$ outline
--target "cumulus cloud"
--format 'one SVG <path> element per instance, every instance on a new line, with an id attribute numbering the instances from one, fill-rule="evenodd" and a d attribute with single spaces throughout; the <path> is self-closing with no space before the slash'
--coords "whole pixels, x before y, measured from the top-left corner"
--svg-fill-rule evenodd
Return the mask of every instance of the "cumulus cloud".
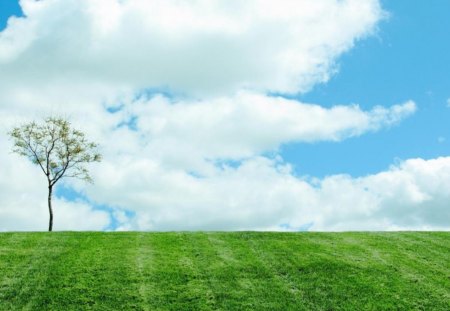
<path id="1" fill-rule="evenodd" d="M 444 157 L 430 160 L 418 159 L 411 159 L 391 168 L 387 171 L 375 175 L 354 179 L 348 176 L 333 176 L 324 180 L 321 184 L 321 189 L 325 194 L 324 199 L 328 196 L 336 198 L 336 202 L 322 202 L 325 208 L 334 209 L 334 219 L 323 218 L 318 224 L 318 228 L 326 228 L 330 225 L 339 230 L 345 230 L 345 228 L 363 229 L 369 227 L 379 230 L 384 228 L 397 229 L 448 229 L 450 214 L 447 203 L 450 197 L 450 191 L 446 185 L 450 180 L 450 157 Z"/>
<path id="2" fill-rule="evenodd" d="M 177 92 L 201 95 L 220 92 L 233 92 L 243 88 L 252 90 L 290 93 L 303 92 L 311 88 L 314 84 L 327 81 L 335 71 L 335 62 L 338 56 L 353 47 L 355 41 L 374 32 L 377 22 L 385 16 L 377 0 L 348 0 L 344 1 L 316 0 L 283 0 L 277 1 L 261 0 L 233 1 L 225 0 L 200 1 L 152 0 L 50 0 L 44 1 L 20 0 L 25 18 L 11 18 L 6 29 L 0 33 L 0 83 L 5 90 L 32 86 L 45 88 L 52 84 L 60 87 L 64 85 L 109 86 L 116 89 L 131 88 L 165 87 Z"/>
<path id="3" fill-rule="evenodd" d="M 413 101 L 387 108 L 377 107 L 370 111 L 363 111 L 357 106 L 337 106 L 327 109 L 314 104 L 307 104 L 283 98 L 244 92 L 232 98 L 227 97 L 195 102 L 185 100 L 175 101 L 160 95 L 148 98 L 144 96 L 126 104 L 113 114 L 105 109 L 91 109 L 87 114 L 83 109 L 73 111 L 74 123 L 101 142 L 105 162 L 92 167 L 96 185 L 86 187 L 75 182 L 71 185 L 99 204 L 115 207 L 114 216 L 122 229 L 172 229 L 216 228 L 225 229 L 240 228 L 261 229 L 277 225 L 275 213 L 285 215 L 286 222 L 293 214 L 293 204 L 304 202 L 303 194 L 310 186 L 297 180 L 290 171 L 289 165 L 259 156 L 268 152 L 276 153 L 280 144 L 296 141 L 310 142 L 324 140 L 340 140 L 395 124 L 415 111 L 416 107 Z M 45 193 L 43 179 L 38 169 L 20 160 L 15 155 L 9 154 L 0 162 L 11 171 L 1 176 L 3 205 L 9 207 L 4 217 L 4 225 L 13 223 L 36 230 L 36 225 L 29 226 L 36 218 L 46 220 Z M 109 222 L 104 213 L 88 207 L 87 203 L 60 201 L 55 204 L 60 218 L 55 220 L 56 228 L 99 229 Z M 15 110 L 2 109 L 5 122 L 1 127 L 4 132 L 15 124 Z M 266 187 L 271 182 L 276 186 L 270 200 L 263 197 L 270 192 Z M 31 193 L 19 204 L 11 203 L 24 193 Z M 234 215 L 236 211 L 244 211 L 248 217 L 245 221 Z M 227 202 L 233 207 L 221 207 L 220 201 Z M 189 218 L 196 221 L 188 225 L 182 222 Z M 216 208 L 223 208 L 224 214 L 213 212 Z M 9 149 L 3 133 L 4 145 L 3 151 Z M 30 202 L 38 202 L 35 207 L 29 207 Z M 49 111 L 42 110 L 42 116 L 47 115 Z M 129 219 L 127 212 L 137 217 Z M 91 216 L 96 221 L 86 223 Z M 214 214 L 222 216 L 220 220 L 215 218 Z M 209 215 L 209 220 L 199 215 Z M 298 196 L 294 193 L 299 186 Z M 234 166 L 230 160 L 237 161 Z M 29 208 L 33 212 L 25 213 Z"/>
<path id="4" fill-rule="evenodd" d="M 140 156 L 134 159 L 124 157 L 104 162 L 93 170 L 96 182 L 93 186 L 78 188 L 94 201 L 111 206 L 114 210 L 113 215 L 121 230 L 296 230 L 303 228 L 314 230 L 416 230 L 447 229 L 450 218 L 448 203 L 450 196 L 450 157 L 429 160 L 415 159 L 404 161 L 379 174 L 356 178 L 346 175 L 336 175 L 318 179 L 300 176 L 278 156 L 272 158 L 257 156 L 243 161 L 236 165 L 223 163 L 207 175 L 199 176 L 182 169 L 170 169 L 154 159 Z M 0 181 L 2 192 L 0 203 L 0 230 L 45 230 L 47 224 L 46 189 L 39 170 L 26 161 L 14 158 L 9 166 L 3 166 Z M 110 224 L 110 217 L 106 212 L 93 209 L 84 202 L 68 202 L 63 199 L 55 199 L 55 229 L 74 230 L 102 230 Z"/>
<path id="5" fill-rule="evenodd" d="M 178 170 L 168 171 L 153 161 L 143 160 L 120 164 L 106 163 L 101 171 L 105 176 L 90 192 L 91 197 L 102 202 L 107 202 L 119 210 L 126 209 L 132 210 L 134 216 L 122 221 L 128 228 L 143 230 L 297 230 L 303 228 L 314 230 L 416 230 L 447 229 L 450 218 L 448 203 L 450 196 L 450 157 L 431 160 L 415 159 L 407 160 L 381 173 L 358 178 L 345 175 L 328 176 L 323 179 L 309 179 L 295 176 L 290 165 L 283 162 L 281 158 L 256 157 L 245 161 L 236 167 L 225 165 L 210 175 L 200 177 Z"/>
<path id="6" fill-rule="evenodd" d="M 122 114 L 121 119 L 131 121 L 134 133 L 154 156 L 160 153 L 162 159 L 180 154 L 183 158 L 212 159 L 238 159 L 254 156 L 267 151 L 274 151 L 282 144 L 293 142 L 337 141 L 394 125 L 415 112 L 417 106 L 412 101 L 386 108 L 380 106 L 368 111 L 362 111 L 357 105 L 345 106 L 337 106 L 327 109 L 315 104 L 309 104 L 284 98 L 244 92 L 233 97 L 219 98 L 201 101 L 172 100 L 163 96 L 156 96 L 149 99 L 144 96 L 131 104 L 117 114 Z M 122 137 L 121 141 L 131 141 Z"/>
<path id="7" fill-rule="evenodd" d="M 325 107 L 269 94 L 303 93 L 318 83 L 326 82 L 336 71 L 336 59 L 358 40 L 374 32 L 384 14 L 377 0 L 314 0 L 250 1 L 100 0 L 21 0 L 25 18 L 11 18 L 6 29 L 0 33 L 0 149 L 5 151 L 0 156 L 0 230 L 45 230 L 47 225 L 46 188 L 40 171 L 25 160 L 7 152 L 10 148 L 5 132 L 16 124 L 49 115 L 63 115 L 101 144 L 105 162 L 91 167 L 96 184 L 87 186 L 74 181 L 65 184 L 83 193 L 89 200 L 68 201 L 62 198 L 55 198 L 55 229 L 100 230 L 110 225 L 112 217 L 120 230 L 234 229 L 293 230 L 309 228 L 316 230 L 387 229 L 405 228 L 414 229 L 445 228 L 449 218 L 445 203 L 449 198 L 449 158 L 430 160 L 408 160 L 379 174 L 358 178 L 342 175 L 316 179 L 299 176 L 278 154 L 279 145 L 295 142 L 339 141 L 395 125 L 415 112 L 417 106 L 411 101 L 388 107 L 378 106 L 365 112 L 356 105 Z M 110 206 L 113 214 L 94 208 L 98 204 Z"/>

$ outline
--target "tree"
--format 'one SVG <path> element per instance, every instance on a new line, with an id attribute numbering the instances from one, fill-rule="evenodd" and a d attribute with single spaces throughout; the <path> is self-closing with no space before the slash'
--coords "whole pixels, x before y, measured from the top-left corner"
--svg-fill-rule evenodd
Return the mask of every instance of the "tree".
<path id="1" fill-rule="evenodd" d="M 45 119 L 42 123 L 31 122 L 14 128 L 9 134 L 14 143 L 13 152 L 18 154 L 27 158 L 34 164 L 38 165 L 47 178 L 48 188 L 49 231 L 52 231 L 53 223 L 52 195 L 54 186 L 61 178 L 68 177 L 74 177 L 89 182 L 93 182 L 86 167 L 87 162 L 101 162 L 101 155 L 97 151 L 98 144 L 87 141 L 84 133 L 72 128 L 70 123 L 66 119 L 58 117 L 50 117 Z"/>

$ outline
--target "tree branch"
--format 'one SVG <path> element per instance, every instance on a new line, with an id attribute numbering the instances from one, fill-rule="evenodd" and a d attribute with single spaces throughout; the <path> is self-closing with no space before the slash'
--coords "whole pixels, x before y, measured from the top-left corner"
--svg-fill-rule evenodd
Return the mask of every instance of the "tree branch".
<path id="1" fill-rule="evenodd" d="M 28 141 L 27 143 L 26 141 L 27 145 L 32 152 L 35 158 L 37 163 L 38 163 L 44 174 L 48 176 L 48 174 L 45 170 L 36 152 L 31 145 L 32 144 Z"/>

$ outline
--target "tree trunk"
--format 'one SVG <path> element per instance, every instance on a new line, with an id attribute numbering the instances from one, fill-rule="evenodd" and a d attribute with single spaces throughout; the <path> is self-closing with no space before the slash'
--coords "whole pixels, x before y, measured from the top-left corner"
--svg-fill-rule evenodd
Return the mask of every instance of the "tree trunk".
<path id="1" fill-rule="evenodd" d="M 52 231 L 53 223 L 53 218 L 52 201 L 51 203 L 52 195 L 52 187 L 53 186 L 49 185 L 48 190 L 48 199 L 49 217 L 49 227 L 48 231 L 50 232 Z"/>

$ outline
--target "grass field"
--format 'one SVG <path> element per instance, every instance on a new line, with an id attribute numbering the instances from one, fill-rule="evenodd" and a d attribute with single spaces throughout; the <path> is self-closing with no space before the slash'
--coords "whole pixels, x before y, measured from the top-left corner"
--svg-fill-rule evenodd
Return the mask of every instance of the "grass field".
<path id="1" fill-rule="evenodd" d="M 0 233 L 0 310 L 450 310 L 450 233 L 434 232 L 412 233 L 268 233 L 246 232 L 220 233 L 142 233 L 138 232 L 118 233 L 90 233 L 61 232 L 57 233 Z"/>

